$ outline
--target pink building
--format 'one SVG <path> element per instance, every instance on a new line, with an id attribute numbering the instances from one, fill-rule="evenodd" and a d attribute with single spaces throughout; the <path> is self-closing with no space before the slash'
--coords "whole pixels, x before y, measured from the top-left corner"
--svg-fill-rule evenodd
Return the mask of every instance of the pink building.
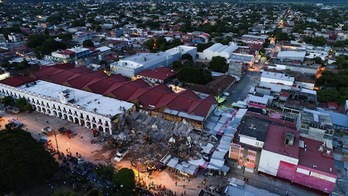
<path id="1" fill-rule="evenodd" d="M 332 150 L 328 149 L 323 142 L 301 137 L 296 130 L 288 128 L 282 126 L 270 125 L 267 134 L 263 149 L 261 153 L 259 164 L 258 171 L 289 180 L 302 185 L 328 193 L 332 192 L 333 188 L 334 188 L 337 177 Z"/>

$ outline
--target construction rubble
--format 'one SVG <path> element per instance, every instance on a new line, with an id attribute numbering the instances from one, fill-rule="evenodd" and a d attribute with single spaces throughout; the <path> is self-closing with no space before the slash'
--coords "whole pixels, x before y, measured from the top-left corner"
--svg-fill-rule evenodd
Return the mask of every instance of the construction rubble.
<path id="1" fill-rule="evenodd" d="M 128 157 L 131 157 L 132 165 L 137 167 L 142 171 L 148 171 L 154 169 L 161 159 L 167 155 L 178 158 L 184 161 L 204 159 L 208 162 L 208 155 L 218 141 L 215 137 L 205 133 L 193 130 L 193 127 L 182 122 L 176 122 L 163 119 L 163 118 L 151 116 L 144 112 L 133 112 L 125 116 L 118 128 L 114 133 L 109 140 L 109 144 L 114 146 L 116 148 L 128 148 L 130 152 Z"/>

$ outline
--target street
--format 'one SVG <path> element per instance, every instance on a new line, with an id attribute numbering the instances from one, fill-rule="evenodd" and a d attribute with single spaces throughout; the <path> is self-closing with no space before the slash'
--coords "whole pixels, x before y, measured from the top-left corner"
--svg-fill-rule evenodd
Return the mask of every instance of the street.
<path id="1" fill-rule="evenodd" d="M 250 70 L 243 76 L 242 77 L 239 82 L 233 85 L 229 91 L 230 95 L 229 95 L 223 105 L 230 106 L 233 102 L 242 101 L 246 98 L 251 87 L 254 87 L 259 83 L 261 75 L 261 74 L 256 67 L 255 70 Z"/>

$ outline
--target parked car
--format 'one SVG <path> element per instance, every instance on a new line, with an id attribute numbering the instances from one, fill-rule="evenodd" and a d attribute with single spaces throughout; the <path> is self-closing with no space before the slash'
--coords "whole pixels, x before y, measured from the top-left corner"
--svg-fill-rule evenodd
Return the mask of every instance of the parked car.
<path id="1" fill-rule="evenodd" d="M 127 148 L 124 148 L 120 149 L 116 154 L 116 158 L 115 156 L 114 161 L 119 162 L 129 153 L 129 150 Z"/>
<path id="2" fill-rule="evenodd" d="M 53 132 L 51 128 L 49 127 L 44 127 L 46 128 L 42 128 L 41 131 L 42 133 L 48 135 L 48 136 L 53 134 Z"/>
<path id="3" fill-rule="evenodd" d="M 16 114 L 20 113 L 20 109 L 16 107 L 12 106 L 7 106 L 5 109 L 5 111 L 10 112 L 14 114 Z"/>

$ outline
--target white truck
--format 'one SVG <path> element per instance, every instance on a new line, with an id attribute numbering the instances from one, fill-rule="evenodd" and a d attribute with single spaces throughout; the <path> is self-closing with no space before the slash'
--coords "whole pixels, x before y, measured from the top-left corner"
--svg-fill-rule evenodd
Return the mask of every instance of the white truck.
<path id="1" fill-rule="evenodd" d="M 114 161 L 119 162 L 129 153 L 129 150 L 127 148 L 123 148 L 121 149 L 117 152 L 115 157 L 114 160 Z"/>

